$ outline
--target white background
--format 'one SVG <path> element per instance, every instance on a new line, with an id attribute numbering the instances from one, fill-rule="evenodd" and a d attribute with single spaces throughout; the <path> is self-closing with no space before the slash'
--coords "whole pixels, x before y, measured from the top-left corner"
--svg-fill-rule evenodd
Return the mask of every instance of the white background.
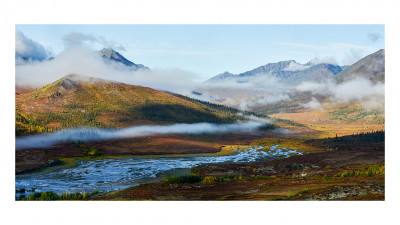
<path id="1" fill-rule="evenodd" d="M 0 196 L 1 203 L 0 216 L 0 224 L 178 224 L 354 224 L 397 224 L 399 220 L 399 168 L 399 150 L 397 139 L 399 92 L 399 55 L 400 1 L 342 0 L 331 1 L 319 0 L 275 0 L 271 1 L 207 0 L 148 0 L 144 1 L 120 0 L 71 0 L 67 1 L 45 0 L 15 0 L 13 1 L 2 1 L 0 9 L 1 38 L 0 53 L 1 99 L 2 107 L 0 119 L 1 125 L 0 170 L 1 189 Z M 386 200 L 378 202 L 259 202 L 144 202 L 14 202 L 15 189 L 14 116 L 15 24 L 50 24 L 169 24 L 173 23 L 184 24 L 311 24 L 385 24 L 386 30 L 386 154 Z"/>

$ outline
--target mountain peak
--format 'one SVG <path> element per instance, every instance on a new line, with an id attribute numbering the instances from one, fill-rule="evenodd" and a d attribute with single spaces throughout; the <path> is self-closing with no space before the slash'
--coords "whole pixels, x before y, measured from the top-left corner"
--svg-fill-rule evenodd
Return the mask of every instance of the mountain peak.
<path id="1" fill-rule="evenodd" d="M 106 61 L 112 61 L 121 63 L 135 70 L 142 69 L 149 69 L 148 67 L 144 66 L 141 64 L 136 64 L 131 61 L 127 59 L 118 52 L 111 48 L 103 48 L 103 49 L 99 51 L 99 52 Z"/>

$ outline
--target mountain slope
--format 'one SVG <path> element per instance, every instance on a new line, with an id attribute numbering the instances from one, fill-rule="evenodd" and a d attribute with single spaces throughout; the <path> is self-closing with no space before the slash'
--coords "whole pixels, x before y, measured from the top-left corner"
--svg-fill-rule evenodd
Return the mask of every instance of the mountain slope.
<path id="1" fill-rule="evenodd" d="M 293 85 L 298 85 L 302 83 L 307 81 L 312 82 L 321 82 L 331 78 L 335 77 L 335 75 L 342 71 L 342 67 L 337 65 L 329 64 L 316 64 L 318 65 L 310 66 L 312 67 L 300 71 L 296 71 L 293 75 L 289 77 L 284 81 L 286 84 Z"/>
<path id="2" fill-rule="evenodd" d="M 290 77 L 293 73 L 293 71 L 286 71 L 285 69 L 289 67 L 291 64 L 296 63 L 294 60 L 290 60 L 286 61 L 282 61 L 277 63 L 269 63 L 265 65 L 261 66 L 249 71 L 242 73 L 238 74 L 238 77 L 245 77 L 254 76 L 258 74 L 266 73 L 270 73 L 275 75 L 276 77 L 281 78 L 285 78 Z"/>
<path id="3" fill-rule="evenodd" d="M 221 81 L 238 78 L 246 78 L 253 77 L 260 74 L 265 74 L 269 73 L 273 74 L 277 77 L 284 78 L 286 78 L 292 75 L 294 73 L 291 71 L 285 71 L 283 70 L 293 63 L 297 63 L 293 60 L 288 60 L 290 61 L 283 61 L 275 63 L 269 63 L 265 65 L 256 68 L 252 70 L 241 73 L 236 75 L 231 73 L 227 72 L 222 73 L 215 76 L 206 81 L 207 84 L 207 82 L 211 83 L 217 81 Z"/>
<path id="4" fill-rule="evenodd" d="M 32 92 L 16 95 L 16 130 L 18 134 L 50 131 L 66 127 L 81 126 L 110 127 L 123 127 L 142 124 L 189 123 L 203 122 L 224 123 L 235 122 L 239 117 L 236 110 L 221 106 L 201 102 L 181 96 L 173 95 L 149 88 L 76 75 L 69 75 Z"/>
<path id="5" fill-rule="evenodd" d="M 98 52 L 103 56 L 103 58 L 107 61 L 113 61 L 121 63 L 133 69 L 134 70 L 145 69 L 149 69 L 148 67 L 144 66 L 141 64 L 136 64 L 130 61 L 123 56 L 121 54 L 110 48 L 105 48 Z"/>
<path id="6" fill-rule="evenodd" d="M 363 77 L 368 79 L 375 83 L 380 82 L 385 82 L 385 51 L 386 50 L 382 49 L 378 51 L 365 57 L 352 65 L 348 67 L 338 74 L 333 78 L 339 83 L 341 83 L 355 78 L 356 77 Z"/>

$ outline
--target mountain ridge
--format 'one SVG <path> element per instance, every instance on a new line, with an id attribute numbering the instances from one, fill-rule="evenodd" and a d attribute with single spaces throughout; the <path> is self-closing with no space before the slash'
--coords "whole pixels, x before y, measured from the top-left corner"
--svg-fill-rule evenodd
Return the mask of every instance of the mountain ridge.
<path id="1" fill-rule="evenodd" d="M 281 79 L 282 81 L 292 85 L 298 84 L 303 81 L 322 81 L 323 79 L 332 77 L 343 70 L 346 66 L 342 66 L 326 63 L 322 63 L 314 64 L 310 62 L 303 64 L 298 63 L 294 60 L 287 60 L 274 63 L 269 63 L 251 70 L 237 74 L 233 74 L 227 71 L 223 73 L 217 75 L 205 81 L 207 83 L 221 82 L 225 80 L 232 80 L 244 78 L 251 78 L 257 76 L 261 76 L 264 74 L 270 74 L 277 78 Z"/>

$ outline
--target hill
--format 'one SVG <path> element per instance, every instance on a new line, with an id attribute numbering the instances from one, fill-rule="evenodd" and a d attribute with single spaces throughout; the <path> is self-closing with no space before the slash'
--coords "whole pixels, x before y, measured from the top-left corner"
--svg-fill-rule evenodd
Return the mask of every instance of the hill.
<path id="1" fill-rule="evenodd" d="M 207 122 L 218 123 L 227 123 L 234 122 L 241 117 L 236 114 L 237 110 L 223 106 L 202 102 L 182 96 L 165 93 L 149 88 L 77 75 L 69 75 L 29 93 L 22 93 L 16 96 L 16 134 L 19 135 L 31 133 L 51 131 L 67 127 L 83 126 L 104 127 L 123 127 L 144 124 L 187 123 Z"/>

